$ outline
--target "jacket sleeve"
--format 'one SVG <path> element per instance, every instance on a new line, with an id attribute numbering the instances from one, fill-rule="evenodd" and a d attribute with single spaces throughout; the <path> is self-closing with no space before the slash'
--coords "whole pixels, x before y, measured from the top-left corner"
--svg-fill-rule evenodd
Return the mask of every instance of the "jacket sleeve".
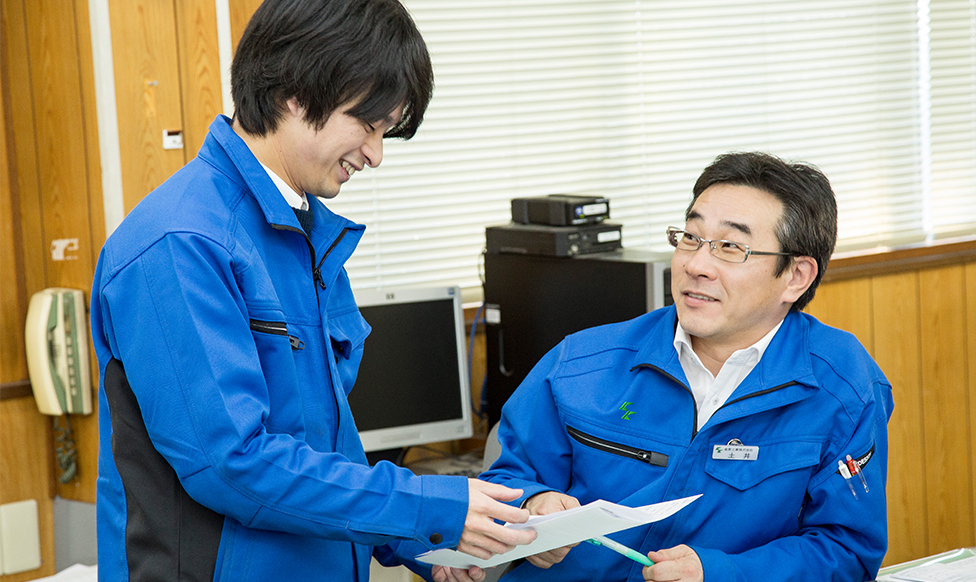
<path id="1" fill-rule="evenodd" d="M 523 495 L 510 503 L 519 507 L 531 496 L 547 491 L 567 492 L 572 472 L 572 450 L 552 395 L 550 378 L 558 364 L 563 343 L 555 347 L 536 364 L 504 406 L 497 433 L 501 448 L 500 456 L 480 478 L 509 487 L 523 490 Z"/>
<path id="2" fill-rule="evenodd" d="M 784 581 L 821 580 L 867 581 L 875 578 L 887 549 L 886 490 L 887 460 L 887 422 L 892 411 L 891 387 L 885 382 L 875 382 L 872 391 L 873 397 L 863 409 L 849 438 L 837 443 L 836 451 L 832 449 L 809 485 L 807 501 L 802 511 L 797 532 L 739 554 L 729 554 L 713 549 L 692 546 L 702 561 L 705 579 L 714 582 L 744 582 L 752 580 Z M 837 470 L 837 462 L 853 452 L 855 458 L 869 456 L 862 469 L 868 491 L 856 476 L 852 482 L 858 495 L 854 497 L 845 480 Z"/>
<path id="3" fill-rule="evenodd" d="M 140 254 L 135 260 L 113 271 L 101 269 L 93 302 L 93 330 L 102 372 L 111 357 L 121 361 L 154 447 L 174 469 L 187 493 L 200 504 L 251 527 L 377 545 L 395 538 L 414 539 L 431 548 L 457 545 L 467 512 L 467 482 L 461 477 L 419 477 L 388 462 L 372 467 L 350 461 L 340 453 L 315 451 L 302 438 L 271 429 L 265 423 L 271 410 L 268 388 L 253 339 L 241 288 L 242 274 L 250 266 L 234 253 L 204 236 L 171 233 Z"/>

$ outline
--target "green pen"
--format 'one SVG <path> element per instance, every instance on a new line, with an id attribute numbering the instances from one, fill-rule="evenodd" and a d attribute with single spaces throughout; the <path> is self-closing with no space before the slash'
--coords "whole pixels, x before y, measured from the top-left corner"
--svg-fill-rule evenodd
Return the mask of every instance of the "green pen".
<path id="1" fill-rule="evenodd" d="M 651 566 L 655 563 L 640 553 L 624 545 L 603 536 L 597 536 L 585 541 L 598 546 L 603 546 L 620 554 L 645 566 Z"/>

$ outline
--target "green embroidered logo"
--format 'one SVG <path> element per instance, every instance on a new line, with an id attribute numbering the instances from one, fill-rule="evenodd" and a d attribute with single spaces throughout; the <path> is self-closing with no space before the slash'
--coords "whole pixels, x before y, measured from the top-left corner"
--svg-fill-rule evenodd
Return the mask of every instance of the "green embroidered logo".
<path id="1" fill-rule="evenodd" d="M 628 406 L 632 404 L 632 402 L 624 402 L 618 409 L 625 412 L 621 419 L 625 420 L 629 420 L 634 411 L 628 410 Z"/>

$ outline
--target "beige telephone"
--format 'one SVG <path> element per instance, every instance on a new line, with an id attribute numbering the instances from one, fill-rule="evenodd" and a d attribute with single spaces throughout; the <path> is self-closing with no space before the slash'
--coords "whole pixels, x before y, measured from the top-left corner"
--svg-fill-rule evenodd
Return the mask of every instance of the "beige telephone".
<path id="1" fill-rule="evenodd" d="M 63 288 L 50 288 L 34 293 L 28 307 L 25 335 L 28 370 L 37 406 L 41 413 L 54 416 L 58 465 L 61 470 L 59 480 L 65 484 L 77 477 L 77 455 L 71 435 L 70 421 L 67 413 L 91 414 L 92 405 L 86 308 L 82 291 Z M 62 416 L 66 424 L 61 425 Z"/>
<path id="2" fill-rule="evenodd" d="M 25 335 L 29 374 L 38 408 L 42 413 L 57 416 L 67 413 L 91 414 L 92 410 L 86 314 L 83 292 L 78 290 L 61 288 L 49 288 L 36 293 L 32 296 L 28 309 Z"/>

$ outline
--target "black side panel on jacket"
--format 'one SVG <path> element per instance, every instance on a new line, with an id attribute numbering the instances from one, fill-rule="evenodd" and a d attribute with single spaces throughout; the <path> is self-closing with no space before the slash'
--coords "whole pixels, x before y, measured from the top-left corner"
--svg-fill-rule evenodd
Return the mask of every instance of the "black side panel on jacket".
<path id="1" fill-rule="evenodd" d="M 158 580 L 201 582 L 213 580 L 224 517 L 192 500 L 186 493 L 172 468 L 153 446 L 145 427 L 138 403 L 130 388 L 121 362 L 113 358 L 107 365 L 104 382 L 110 409 L 112 428 L 112 453 L 125 490 L 127 508 L 126 549 L 130 582 Z"/>

